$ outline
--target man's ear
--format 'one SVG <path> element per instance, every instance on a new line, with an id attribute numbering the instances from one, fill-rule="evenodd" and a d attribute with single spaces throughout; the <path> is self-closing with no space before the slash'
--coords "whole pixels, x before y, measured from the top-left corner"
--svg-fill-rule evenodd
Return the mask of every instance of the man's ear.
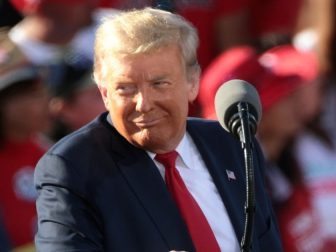
<path id="1" fill-rule="evenodd" d="M 99 84 L 98 87 L 103 100 L 105 106 L 107 110 L 109 106 L 107 105 L 109 104 L 108 93 L 107 87 L 104 85 Z"/>

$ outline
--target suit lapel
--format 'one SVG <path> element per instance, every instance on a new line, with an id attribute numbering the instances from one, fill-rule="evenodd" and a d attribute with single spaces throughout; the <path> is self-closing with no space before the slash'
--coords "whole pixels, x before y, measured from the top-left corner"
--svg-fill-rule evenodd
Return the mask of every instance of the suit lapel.
<path id="1" fill-rule="evenodd" d="M 238 239 L 242 237 L 243 233 L 245 216 L 244 214 L 245 194 L 245 181 L 244 168 L 241 163 L 237 161 L 233 153 L 230 153 L 232 149 L 237 150 L 229 142 L 226 148 L 225 145 L 221 145 L 222 148 L 218 148 L 217 144 L 213 144 L 219 142 L 214 139 L 212 144 L 210 141 L 204 141 L 205 138 L 200 137 L 201 132 L 192 128 L 191 125 L 188 125 L 188 132 L 196 145 L 210 173 L 226 208 Z M 235 175 L 236 179 L 230 179 L 226 171 L 233 171 Z"/>
<path id="2" fill-rule="evenodd" d="M 163 179 L 156 166 L 146 152 L 135 147 L 128 143 L 118 134 L 118 139 L 113 139 L 114 145 L 118 144 L 113 149 L 118 154 L 117 165 L 125 179 L 133 191 L 140 203 L 153 221 L 169 248 L 177 250 L 181 250 L 194 251 L 191 239 L 185 225 L 180 216 L 177 208 L 167 190 Z"/>

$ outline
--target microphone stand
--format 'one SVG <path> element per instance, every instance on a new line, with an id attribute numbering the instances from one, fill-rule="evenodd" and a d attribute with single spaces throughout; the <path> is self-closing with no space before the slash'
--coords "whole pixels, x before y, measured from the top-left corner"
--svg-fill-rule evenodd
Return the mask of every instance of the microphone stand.
<path id="1" fill-rule="evenodd" d="M 250 251 L 252 238 L 253 234 L 253 230 L 255 207 L 254 182 L 253 156 L 252 154 L 253 148 L 253 144 L 251 130 L 255 130 L 254 125 L 251 125 L 249 118 L 251 115 L 249 111 L 248 103 L 244 102 L 240 102 L 237 106 L 238 106 L 238 111 L 240 123 L 241 126 L 238 130 L 239 136 L 242 146 L 244 153 L 244 157 L 246 177 L 246 191 L 245 214 L 245 222 L 244 233 L 241 242 L 241 251 L 246 252 Z"/>

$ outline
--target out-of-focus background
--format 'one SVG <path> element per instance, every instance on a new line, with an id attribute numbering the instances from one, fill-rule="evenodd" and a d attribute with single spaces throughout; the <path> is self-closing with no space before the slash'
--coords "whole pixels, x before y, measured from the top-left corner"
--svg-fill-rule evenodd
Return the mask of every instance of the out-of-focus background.
<path id="1" fill-rule="evenodd" d="M 36 193 L 33 183 L 34 168 L 38 160 L 52 144 L 92 120 L 105 109 L 96 85 L 92 78 L 93 52 L 95 30 L 104 17 L 115 15 L 120 10 L 150 6 L 155 7 L 160 2 L 193 23 L 198 30 L 200 38 L 198 54 L 202 72 L 198 100 L 190 106 L 190 116 L 216 119 L 213 102 L 216 91 L 222 84 L 231 79 L 244 79 L 256 87 L 262 102 L 263 116 L 256 135 L 264 152 L 267 165 L 265 184 L 269 192 L 279 224 L 285 252 L 336 252 L 336 127 L 336 0 L 177 0 L 169 1 L 133 0 L 0 0 L 0 252 L 14 252 L 34 251 L 33 239 L 37 227 L 35 203 Z"/>

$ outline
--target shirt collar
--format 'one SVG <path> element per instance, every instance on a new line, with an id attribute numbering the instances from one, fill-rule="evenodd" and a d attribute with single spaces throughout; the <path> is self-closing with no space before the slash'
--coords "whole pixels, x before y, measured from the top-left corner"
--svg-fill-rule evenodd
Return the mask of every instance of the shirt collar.
<path id="1" fill-rule="evenodd" d="M 190 134 L 185 133 L 181 141 L 178 145 L 176 149 L 182 162 L 183 162 L 186 167 L 190 168 L 194 167 L 192 165 L 192 155 L 193 151 L 192 148 L 193 144 L 190 136 L 188 135 Z M 148 151 L 147 150 L 148 155 L 154 160 L 156 153 L 155 153 Z M 179 162 L 179 160 L 176 161 Z"/>

